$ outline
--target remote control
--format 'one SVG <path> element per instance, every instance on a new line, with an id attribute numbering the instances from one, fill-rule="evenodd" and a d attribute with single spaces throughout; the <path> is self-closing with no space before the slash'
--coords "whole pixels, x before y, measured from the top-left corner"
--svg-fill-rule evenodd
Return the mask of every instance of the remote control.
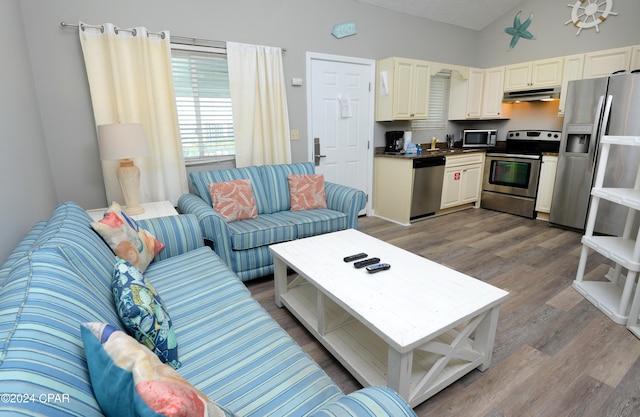
<path id="1" fill-rule="evenodd" d="M 345 263 L 346 262 L 350 262 L 365 258 L 368 256 L 366 253 L 360 253 L 354 255 L 348 256 L 343 259 Z"/>
<path id="2" fill-rule="evenodd" d="M 390 269 L 390 264 L 384 263 L 377 263 L 379 264 L 371 265 L 366 267 L 367 272 L 372 273 L 376 273 L 381 271 Z"/>
<path id="3" fill-rule="evenodd" d="M 371 258 L 361 261 L 355 262 L 354 265 L 355 268 L 362 268 L 371 265 L 376 264 L 380 262 L 380 259 L 378 258 Z"/>

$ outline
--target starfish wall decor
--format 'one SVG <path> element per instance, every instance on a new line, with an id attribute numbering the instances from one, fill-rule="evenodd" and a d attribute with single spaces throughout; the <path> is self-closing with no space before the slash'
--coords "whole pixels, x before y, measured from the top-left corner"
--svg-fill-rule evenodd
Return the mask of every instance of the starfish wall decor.
<path id="1" fill-rule="evenodd" d="M 535 36 L 528 31 L 528 28 L 533 18 L 533 12 L 530 16 L 526 21 L 521 23 L 520 18 L 521 10 L 516 15 L 514 19 L 513 27 L 504 28 L 506 33 L 512 36 L 511 42 L 507 51 L 512 50 L 516 45 L 520 38 L 524 38 L 530 40 L 535 39 Z"/>

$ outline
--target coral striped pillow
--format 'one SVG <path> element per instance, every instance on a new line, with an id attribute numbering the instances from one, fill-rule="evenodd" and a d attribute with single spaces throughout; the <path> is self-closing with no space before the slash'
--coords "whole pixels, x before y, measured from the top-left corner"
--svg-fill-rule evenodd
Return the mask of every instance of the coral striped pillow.
<path id="1" fill-rule="evenodd" d="M 213 208 L 228 222 L 240 220 L 244 220 L 258 217 L 257 206 L 253 193 L 250 179 L 241 179 L 239 180 L 233 180 L 225 182 L 212 183 L 208 184 L 209 190 L 213 204 Z"/>
<path id="2" fill-rule="evenodd" d="M 288 180 L 290 191 L 290 203 L 292 211 L 305 210 L 323 208 L 327 208 L 324 182 L 324 178 L 322 174 L 289 174 Z"/>

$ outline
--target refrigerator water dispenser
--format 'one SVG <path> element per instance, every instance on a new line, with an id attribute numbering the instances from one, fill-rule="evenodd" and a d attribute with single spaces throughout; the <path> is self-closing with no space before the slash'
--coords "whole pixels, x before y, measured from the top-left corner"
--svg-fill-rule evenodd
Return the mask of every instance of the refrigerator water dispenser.
<path id="1" fill-rule="evenodd" d="M 590 134 L 577 134 L 567 134 L 566 148 L 565 151 L 571 153 L 588 153 L 591 136 Z"/>

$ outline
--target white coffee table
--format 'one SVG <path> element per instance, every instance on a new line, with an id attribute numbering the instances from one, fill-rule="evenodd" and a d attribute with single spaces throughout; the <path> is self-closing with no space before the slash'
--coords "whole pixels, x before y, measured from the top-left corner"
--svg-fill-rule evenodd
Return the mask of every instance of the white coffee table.
<path id="1" fill-rule="evenodd" d="M 483 371 L 490 366 L 500 304 L 509 294 L 505 291 L 352 229 L 273 245 L 270 248 L 275 258 L 275 302 L 279 307 L 286 306 L 300 321 L 364 386 L 385 385 L 395 390 L 414 407 L 475 368 Z M 374 274 L 353 267 L 352 263 L 343 263 L 343 257 L 362 252 L 392 265 L 391 269 Z M 299 274 L 291 283 L 287 278 L 288 266 Z"/>

